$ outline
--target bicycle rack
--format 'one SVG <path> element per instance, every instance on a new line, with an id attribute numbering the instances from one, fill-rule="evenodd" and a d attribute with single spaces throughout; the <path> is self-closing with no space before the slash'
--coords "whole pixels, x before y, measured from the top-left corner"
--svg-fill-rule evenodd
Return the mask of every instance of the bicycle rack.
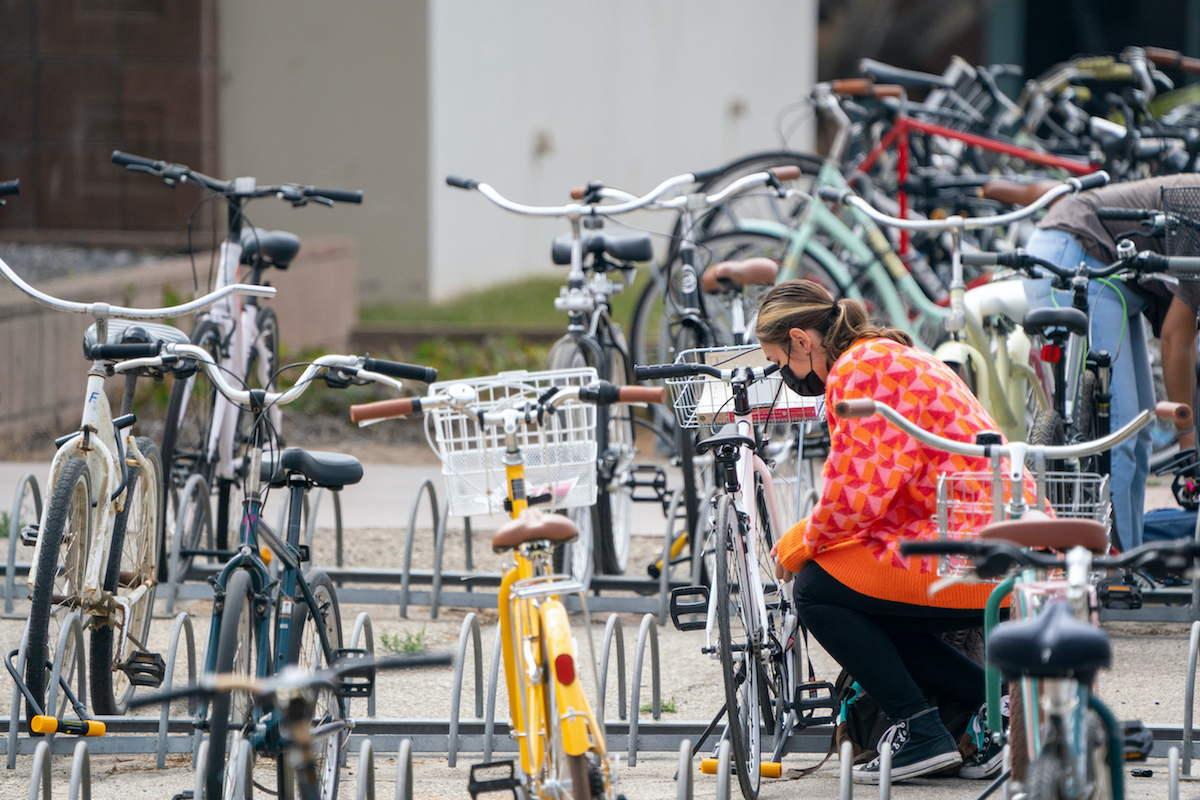
<path id="1" fill-rule="evenodd" d="M 623 720 L 627 718 L 625 709 L 626 693 L 625 647 L 622 621 L 618 614 L 612 613 L 606 623 L 598 681 L 598 724 L 606 730 L 605 725 L 607 675 L 614 634 L 616 639 L 618 690 L 618 709 L 619 719 Z"/>
<path id="2" fill-rule="evenodd" d="M 690 739 L 684 738 L 680 744 L 676 778 L 677 788 L 677 800 L 693 800 L 694 794 L 694 778 Z"/>
<path id="3" fill-rule="evenodd" d="M 179 586 L 184 576 L 180 575 L 180 565 L 183 531 L 185 527 L 185 517 L 194 512 L 191 503 L 196 502 L 203 511 L 203 524 L 206 535 L 205 539 L 207 548 L 211 551 L 214 547 L 213 518 L 212 514 L 209 488 L 203 476 L 199 474 L 192 474 L 188 479 L 180 496 L 180 502 L 172 536 L 172 545 L 168 562 L 168 578 L 166 587 L 166 613 L 173 616 Z"/>
<path id="4" fill-rule="evenodd" d="M 723 739 L 720 743 L 718 750 L 718 761 L 716 789 L 716 800 L 732 800 L 731 793 L 731 783 L 732 769 L 730 743 L 727 739 Z M 847 795 L 844 800 L 850 800 Z"/>
<path id="5" fill-rule="evenodd" d="M 493 648 L 489 672 L 489 682 L 484 730 L 483 759 L 484 763 L 491 762 L 495 721 L 495 710 L 498 688 L 499 668 L 502 651 L 502 638 L 500 624 L 497 620 L 493 644 Z"/>
<path id="6" fill-rule="evenodd" d="M 44 708 L 52 715 L 57 705 L 65 648 L 68 637 L 74 637 L 76 650 L 75 666 L 78 683 L 76 695 L 82 706 L 87 704 L 86 692 L 87 686 L 84 659 L 84 646 L 82 628 L 82 616 L 78 610 L 73 610 L 67 616 L 59 633 Z M 7 768 L 12 769 L 16 767 L 17 741 L 21 707 L 25 700 L 19 687 L 14 684 L 12 708 L 10 714 Z M 23 675 L 25 671 L 29 629 L 26 623 L 19 648 L 16 667 L 18 674 Z M 42 743 L 49 745 L 54 739 L 55 734 L 48 734 Z"/>
<path id="7" fill-rule="evenodd" d="M 637 756 L 637 737 L 640 714 L 639 700 L 642 671 L 645 649 L 648 637 L 651 645 L 652 705 L 652 716 L 656 721 L 661 719 L 661 703 L 658 628 L 653 614 L 646 613 L 642 618 L 635 655 L 634 674 L 631 689 L 631 697 L 629 717 L 629 730 L 627 759 L 629 766 L 636 766 Z"/>
<path id="8" fill-rule="evenodd" d="M 853 763 L 853 744 L 847 740 L 842 743 L 839 753 L 839 800 L 851 800 L 853 793 L 852 771 Z M 721 745 L 725 746 L 726 742 Z"/>
<path id="9" fill-rule="evenodd" d="M 32 492 L 34 504 L 35 519 L 40 521 L 42 510 L 41 494 L 36 477 L 31 473 L 25 473 L 18 482 L 10 519 L 9 540 L 5 576 L 5 595 L 4 614 L 12 614 L 16 590 L 16 553 L 21 531 L 21 513 L 27 493 Z"/>
<path id="10" fill-rule="evenodd" d="M 463 682 L 464 659 L 469 635 L 473 645 L 475 676 L 475 696 L 476 718 L 483 719 L 484 709 L 481 633 L 476 614 L 472 611 L 464 619 L 458 643 L 455 661 L 455 670 L 451 701 L 448 760 L 448 765 L 452 768 L 456 767 L 458 746 L 459 714 Z"/>
<path id="11" fill-rule="evenodd" d="M 1168 800 L 1178 800 L 1179 796 L 1180 772 L 1180 754 L 1179 749 L 1175 747 L 1171 747 L 1168 752 Z"/>
<path id="12" fill-rule="evenodd" d="M 441 521 L 446 514 L 443 510 L 448 511 L 448 506 L 439 507 L 435 488 L 432 481 L 427 479 L 418 488 L 415 494 L 408 526 L 403 567 L 401 575 L 399 607 L 399 613 L 402 618 L 407 618 L 407 609 L 409 601 L 409 588 L 411 576 L 413 543 L 415 538 L 417 521 L 422 495 L 428 493 L 435 533 L 439 530 L 444 531 Z M 435 567 L 439 574 L 438 585 L 440 589 L 440 559 Z M 466 539 L 470 541 L 469 534 Z"/>
<path id="13" fill-rule="evenodd" d="M 366 649 L 370 655 L 371 660 L 374 660 L 375 652 L 375 640 L 372 623 L 368 612 L 360 612 L 354 624 L 348 647 L 352 649 L 359 649 L 359 640 L 365 631 L 366 638 Z M 367 716 L 373 719 L 376 715 L 376 695 L 373 687 L 371 693 L 367 699 Z M 349 706 L 350 700 L 347 700 L 347 714 L 349 714 Z"/>
<path id="14" fill-rule="evenodd" d="M 172 687 L 180 637 L 185 634 L 188 674 L 188 684 L 196 683 L 196 652 L 193 625 L 190 615 L 185 612 L 180 612 L 175 619 L 168 647 L 164 684 L 159 690 L 168 693 Z M 161 708 L 157 738 L 157 754 L 156 767 L 161 769 L 166 767 L 167 742 L 170 702 L 164 702 Z M 194 717 L 197 711 L 198 701 L 193 695 L 188 700 L 188 713 Z M 196 730 L 193 735 L 193 753 L 195 753 L 201 738 L 200 731 Z"/>
<path id="15" fill-rule="evenodd" d="M 1183 707 L 1182 752 L 1181 779 L 1187 781 L 1200 780 L 1200 776 L 1193 776 L 1191 770 L 1193 734 L 1193 723 L 1196 674 L 1200 652 L 1200 621 L 1194 621 L 1191 626 L 1190 633 L 1188 663 L 1185 679 L 1185 693 Z"/>
<path id="16" fill-rule="evenodd" d="M 359 765 L 356 800 L 375 800 L 375 771 L 373 742 L 368 738 L 363 741 L 359 751 Z M 405 739 L 401 741 L 397 758 L 397 770 L 395 800 L 413 800 L 412 761 L 411 740 Z"/>

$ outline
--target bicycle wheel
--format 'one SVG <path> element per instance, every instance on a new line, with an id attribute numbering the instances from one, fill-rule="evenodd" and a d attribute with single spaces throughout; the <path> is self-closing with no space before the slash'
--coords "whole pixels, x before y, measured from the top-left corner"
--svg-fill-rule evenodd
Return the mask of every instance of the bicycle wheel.
<path id="1" fill-rule="evenodd" d="M 61 626 L 71 609 L 77 607 L 81 593 L 86 562 L 93 538 L 91 507 L 91 477 L 86 462 L 72 457 L 66 461 L 57 479 L 47 507 L 45 522 L 39 533 L 41 544 L 31 601 L 25 672 L 25 684 L 41 705 L 45 702 L 50 671 L 46 664 L 54 659 Z M 63 658 L 62 674 L 66 677 L 79 654 L 74 652 L 74 639 L 68 638 Z M 27 720 L 38 712 L 31 706 L 27 706 Z M 44 708 L 44 713 L 54 714 L 56 710 Z M 66 706 L 66 698 L 60 693 L 62 705 Z"/>
<path id="2" fill-rule="evenodd" d="M 176 379 L 172 387 L 163 432 L 161 454 L 165 494 L 168 504 L 167 517 L 171 525 L 175 524 L 180 501 L 179 494 L 193 473 L 202 475 L 210 490 L 216 466 L 216 454 L 209 455 L 208 446 L 212 429 L 217 392 L 206 373 L 201 370 L 185 379 Z M 222 357 L 221 331 L 214 321 L 203 319 L 196 325 L 191 338 L 192 343 L 208 352 L 216 364 Z M 193 514 L 189 530 L 183 538 L 183 550 L 195 549 L 202 522 L 200 514 Z M 158 581 L 165 581 L 170 543 L 165 540 L 167 531 L 164 526 L 164 540 L 159 550 L 165 555 L 159 562 Z M 180 561 L 181 575 L 186 573 L 193 559 L 187 555 Z"/>
<path id="3" fill-rule="evenodd" d="M 1057 754 L 1044 749 L 1029 765 L 1026 774 L 1025 786 L 1027 800 L 1065 800 L 1068 796 L 1064 791 L 1065 787 L 1066 769 L 1064 764 Z"/>
<path id="4" fill-rule="evenodd" d="M 782 198 L 770 187 L 765 186 L 740 195 L 707 213 L 699 224 L 704 236 L 737 229 L 741 219 L 769 220 L 788 224 L 795 212 L 796 201 Z M 802 173 L 798 179 L 784 182 L 785 187 L 798 189 L 812 196 L 823 160 L 814 154 L 790 151 L 755 153 L 727 164 L 721 174 L 702 183 L 698 189 L 706 194 L 712 194 L 728 186 L 739 178 L 774 167 L 797 166 Z"/>
<path id="5" fill-rule="evenodd" d="M 771 736 L 784 735 L 783 722 L 791 704 L 784 701 L 791 693 L 785 659 L 788 654 L 781 639 L 783 625 L 781 587 L 774 574 L 774 563 L 770 556 L 776 535 L 769 512 L 765 489 L 760 479 L 756 479 L 755 495 L 757 509 L 754 534 L 757 568 L 749 580 L 758 580 L 763 589 L 766 633 L 767 638 L 758 648 L 761 675 L 758 695 L 761 715 L 767 734 Z"/>
<path id="6" fill-rule="evenodd" d="M 594 531 L 599 529 L 597 520 L 600 497 L 599 490 L 595 506 L 569 509 L 565 512 L 576 525 L 580 536 L 574 541 L 561 544 L 553 550 L 553 567 L 556 572 L 570 575 L 586 587 L 590 582 L 594 569 Z M 555 342 L 548 355 L 547 366 L 548 370 L 575 369 L 587 366 L 586 360 L 582 351 L 568 335 Z M 600 421 L 597 417 L 598 431 Z"/>
<path id="7" fill-rule="evenodd" d="M 145 466 L 130 466 L 125 506 L 115 519 L 103 590 L 117 597 L 129 598 L 141 588 L 146 587 L 139 599 L 130 601 L 129 616 L 121 624 L 123 632 L 112 624 L 102 624 L 92 632 L 89 645 L 90 659 L 89 671 L 93 708 L 97 714 L 124 714 L 135 687 L 121 667 L 135 652 L 146 651 L 155 594 L 155 566 L 163 523 L 162 480 L 158 448 L 149 438 L 139 437 L 136 442 Z M 121 652 L 114 655 L 114 640 L 123 640 Z"/>
<path id="8" fill-rule="evenodd" d="M 330 666 L 331 651 L 342 648 L 342 631 L 339 607 L 334 586 L 330 578 L 324 572 L 314 571 L 307 576 L 307 584 L 317 603 L 317 617 L 313 613 L 300 595 L 295 600 L 287 660 L 288 664 L 297 666 L 310 673 Z M 337 794 L 341 751 L 348 741 L 348 730 L 342 729 L 314 743 L 315 767 L 320 800 L 335 800 Z M 344 700 L 331 690 L 323 688 L 316 699 L 312 724 L 314 728 L 346 721 Z M 301 796 L 299 792 L 291 793 L 294 773 L 281 754 L 278 772 L 280 779 L 280 797 Z M 323 649 L 318 630 L 323 628 L 329 641 L 330 652 Z"/>
<path id="9" fill-rule="evenodd" d="M 598 478 L 597 505 L 597 527 L 593 537 L 595 563 L 603 573 L 616 575 L 625 573 L 628 563 L 632 524 L 633 493 L 631 473 L 635 454 L 632 408 L 626 404 L 615 404 L 609 407 L 597 407 L 598 446 L 601 462 Z M 614 323 L 608 327 L 608 341 L 605 348 L 609 361 L 606 379 L 618 386 L 631 383 L 632 373 L 626 361 L 627 346 L 622 329 Z"/>
<path id="10" fill-rule="evenodd" d="M 715 520 L 716 527 L 715 589 L 717 596 L 718 649 L 724 678 L 727 723 L 732 757 L 743 796 L 746 800 L 754 800 L 757 796 L 760 779 L 762 706 L 760 702 L 760 685 L 765 678 L 755 642 L 756 629 L 748 582 L 753 578 L 746 573 L 752 566 L 747 563 L 742 524 L 728 496 L 719 499 Z"/>
<path id="11" fill-rule="evenodd" d="M 587 755 L 566 756 L 569 772 L 572 782 L 571 796 L 576 800 L 592 800 L 593 796 L 591 789 L 591 777 L 589 773 L 589 765 Z"/>
<path id="12" fill-rule="evenodd" d="M 216 674 L 232 673 L 247 677 L 256 675 L 256 651 L 258 623 L 251 574 L 245 570 L 236 570 L 226 584 L 215 656 L 211 671 Z M 225 768 L 232 734 L 242 729 L 253 715 L 253 698 L 247 693 L 220 694 L 213 698 L 208 708 L 209 742 L 206 782 L 206 797 L 221 798 L 224 785 L 235 778 L 232 759 L 227 781 Z"/>

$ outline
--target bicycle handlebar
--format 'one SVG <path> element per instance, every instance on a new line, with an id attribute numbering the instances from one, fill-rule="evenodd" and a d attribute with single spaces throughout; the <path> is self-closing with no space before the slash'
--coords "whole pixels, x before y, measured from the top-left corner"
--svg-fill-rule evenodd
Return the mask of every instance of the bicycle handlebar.
<path id="1" fill-rule="evenodd" d="M 620 200 L 626 202 L 638 200 L 636 196 L 623 191 L 604 186 L 601 184 L 573 187 L 568 194 L 574 200 L 583 200 L 591 190 L 597 198 L 605 198 Z M 793 165 L 771 167 L 766 170 L 778 181 L 790 181 L 798 179 L 802 175 L 800 167 Z M 711 171 L 705 171 L 705 173 L 692 173 L 698 182 L 702 181 L 701 175 Z M 760 179 L 753 182 L 764 182 L 766 179 Z M 725 170 L 721 169 L 716 174 L 721 174 Z"/>
<path id="2" fill-rule="evenodd" d="M 1071 178 L 1053 187 L 1032 203 L 1027 206 L 999 215 L 966 218 L 959 215 L 952 215 L 941 220 L 914 220 L 897 218 L 883 213 L 849 189 L 841 189 L 830 186 L 822 186 L 818 191 L 819 197 L 823 200 L 855 208 L 880 224 L 907 230 L 934 231 L 976 229 L 1007 225 L 1025 218 L 1046 207 L 1060 196 L 1104 185 L 1109 181 L 1109 175 L 1102 170 L 1080 178 Z"/>
<path id="3" fill-rule="evenodd" d="M 367 371 L 380 373 L 391 377 L 429 383 L 436 382 L 438 373 L 436 368 L 371 358 L 369 356 L 363 358 L 363 366 Z"/>
<path id="4" fill-rule="evenodd" d="M 116 306 L 105 303 L 86 303 L 64 300 L 42 292 L 26 282 L 6 263 L 0 258 L 0 271 L 16 286 L 36 301 L 58 310 L 107 318 L 142 319 L 156 319 L 177 317 L 205 309 L 232 294 L 265 298 L 273 297 L 276 292 L 275 288 L 261 285 L 232 284 L 183 304 L 150 309 Z"/>
<path id="5" fill-rule="evenodd" d="M 1164 421 L 1181 423 L 1191 419 L 1191 409 L 1186 404 L 1159 402 L 1153 411 L 1145 410 L 1124 426 L 1102 438 L 1091 441 L 1068 445 L 1032 445 L 1021 442 L 1007 444 L 983 445 L 949 439 L 924 430 L 891 407 L 868 398 L 839 400 L 833 407 L 833 415 L 844 418 L 864 418 L 878 413 L 890 423 L 925 445 L 959 455 L 974 457 L 989 457 L 994 454 L 1023 462 L 1027 453 L 1042 452 L 1049 459 L 1076 458 L 1103 452 L 1130 438 L 1156 418 Z"/>
<path id="6" fill-rule="evenodd" d="M 1121 208 L 1101 207 L 1096 210 L 1097 217 L 1102 220 L 1113 220 L 1140 221 L 1152 219 L 1160 212 L 1155 211 L 1151 209 L 1131 208 Z"/>
<path id="7" fill-rule="evenodd" d="M 986 577 L 998 577 L 1014 565 L 1046 569 L 1063 568 L 1066 562 L 1066 552 L 1054 553 L 1023 548 L 1013 542 L 1001 539 L 966 539 L 960 540 L 907 541 L 901 543 L 899 548 L 901 556 L 966 556 L 976 561 L 976 570 Z M 1101 569 L 1144 569 L 1153 564 L 1161 566 L 1162 572 L 1179 573 L 1190 567 L 1193 559 L 1200 557 L 1200 544 L 1190 539 L 1147 542 L 1122 554 L 1108 556 L 1098 555 L 1092 557 L 1091 566 Z"/>
<path id="8" fill-rule="evenodd" d="M 749 376 L 752 382 L 762 379 L 778 371 L 779 366 L 774 364 L 764 367 L 741 367 L 723 370 L 712 365 L 693 363 L 676 363 L 660 365 L 635 366 L 635 378 L 639 380 L 653 380 L 690 377 L 704 375 L 728 381 L 740 373 Z"/>
<path id="9" fill-rule="evenodd" d="M 20 182 L 18 178 L 17 180 L 5 181 L 0 181 L 0 196 L 17 195 L 19 194 L 19 186 Z"/>

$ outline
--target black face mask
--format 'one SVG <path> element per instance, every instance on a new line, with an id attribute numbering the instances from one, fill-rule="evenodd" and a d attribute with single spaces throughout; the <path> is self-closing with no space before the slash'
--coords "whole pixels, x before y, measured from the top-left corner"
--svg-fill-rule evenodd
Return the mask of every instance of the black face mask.
<path id="1" fill-rule="evenodd" d="M 812 361 L 810 352 L 810 371 L 802 378 L 797 378 L 790 368 L 790 344 L 789 342 L 788 355 L 789 364 L 782 366 L 779 371 L 781 378 L 786 386 L 793 392 L 799 395 L 808 397 L 823 396 L 825 392 L 825 384 L 811 367 Z"/>

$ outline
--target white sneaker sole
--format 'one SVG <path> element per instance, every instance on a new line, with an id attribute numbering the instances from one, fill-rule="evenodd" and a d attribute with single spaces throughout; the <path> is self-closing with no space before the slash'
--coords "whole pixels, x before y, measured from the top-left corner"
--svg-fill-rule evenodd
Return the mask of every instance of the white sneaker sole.
<path id="1" fill-rule="evenodd" d="M 921 762 L 900 767 L 893 767 L 890 778 L 892 782 L 932 774 L 962 764 L 962 758 L 960 753 L 954 751 L 936 756 Z M 880 781 L 880 773 L 861 771 L 855 768 L 852 772 L 852 783 L 878 785 Z"/>

